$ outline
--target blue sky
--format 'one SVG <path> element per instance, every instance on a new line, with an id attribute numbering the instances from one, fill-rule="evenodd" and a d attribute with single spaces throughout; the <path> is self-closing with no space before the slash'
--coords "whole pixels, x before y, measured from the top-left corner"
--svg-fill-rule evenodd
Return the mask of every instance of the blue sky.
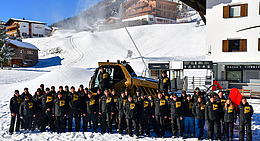
<path id="1" fill-rule="evenodd" d="M 8 19 L 13 18 L 17 18 L 21 19 L 24 18 L 28 20 L 40 21 L 45 22 L 48 24 L 46 25 L 51 25 L 52 23 L 57 22 L 64 19 L 69 17 L 74 16 L 85 10 L 90 8 L 93 5 L 97 3 L 102 0 L 0 0 L 1 7 L 0 8 L 0 19 L 1 19 L 6 22 Z"/>

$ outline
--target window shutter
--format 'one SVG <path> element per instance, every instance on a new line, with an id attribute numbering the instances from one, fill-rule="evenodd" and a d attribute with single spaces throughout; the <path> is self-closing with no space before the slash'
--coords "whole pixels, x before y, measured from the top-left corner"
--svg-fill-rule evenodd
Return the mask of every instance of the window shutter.
<path id="1" fill-rule="evenodd" d="M 260 51 L 260 37 L 258 40 L 258 51 Z"/>
<path id="2" fill-rule="evenodd" d="M 224 6 L 223 9 L 223 18 L 229 18 L 229 6 Z"/>
<path id="3" fill-rule="evenodd" d="M 228 40 L 223 40 L 222 47 L 222 52 L 228 52 Z"/>
<path id="4" fill-rule="evenodd" d="M 244 17 L 248 15 L 248 4 L 241 4 L 241 17 Z"/>
<path id="5" fill-rule="evenodd" d="M 247 39 L 241 39 L 240 42 L 240 51 L 245 51 L 246 53 L 247 49 Z"/>

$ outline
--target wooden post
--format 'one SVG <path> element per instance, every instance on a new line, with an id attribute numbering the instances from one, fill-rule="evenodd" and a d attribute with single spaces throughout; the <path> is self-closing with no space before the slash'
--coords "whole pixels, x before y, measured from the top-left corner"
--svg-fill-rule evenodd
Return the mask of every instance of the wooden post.
<path id="1" fill-rule="evenodd" d="M 1 63 L 1 69 L 3 69 L 3 63 Z"/>

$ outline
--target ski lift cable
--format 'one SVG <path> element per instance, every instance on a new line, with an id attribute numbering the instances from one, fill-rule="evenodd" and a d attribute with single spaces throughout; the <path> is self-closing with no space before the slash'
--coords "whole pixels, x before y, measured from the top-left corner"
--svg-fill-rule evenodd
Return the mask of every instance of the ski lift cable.
<path id="1" fill-rule="evenodd" d="M 145 76 L 146 74 L 146 73 L 148 69 L 148 68 L 144 60 L 142 55 L 141 54 L 141 53 L 138 48 L 130 33 L 127 28 L 125 24 L 122 20 L 122 19 L 118 13 L 113 9 L 112 8 L 112 13 L 111 14 L 115 13 L 120 19 L 120 20 L 122 23 L 125 29 L 131 40 L 139 54 L 140 58 L 141 56 L 142 61 L 144 64 L 146 69 L 145 70 Z"/>

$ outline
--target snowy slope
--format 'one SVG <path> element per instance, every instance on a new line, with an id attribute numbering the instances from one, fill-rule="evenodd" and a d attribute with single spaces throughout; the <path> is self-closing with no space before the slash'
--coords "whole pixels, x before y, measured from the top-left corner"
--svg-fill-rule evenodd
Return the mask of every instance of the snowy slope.
<path id="1" fill-rule="evenodd" d="M 34 45 L 40 49 L 39 55 L 40 61 L 35 67 L 27 68 L 19 68 L 11 70 L 0 70 L 0 119 L 0 140 L 120 140 L 116 131 L 113 135 L 87 132 L 83 133 L 67 133 L 59 134 L 48 132 L 40 133 L 36 131 L 29 133 L 22 131 L 11 136 L 7 133 L 10 122 L 9 101 L 12 96 L 15 89 L 22 91 L 24 87 L 28 87 L 30 92 L 34 93 L 41 83 L 44 83 L 46 87 L 64 85 L 74 86 L 78 87 L 81 83 L 88 87 L 88 83 L 93 73 L 93 68 L 96 68 L 99 61 L 104 61 L 108 60 L 113 61 L 126 59 L 132 66 L 139 76 L 144 68 L 138 54 L 126 32 L 123 28 L 109 31 L 91 33 L 89 32 L 77 32 L 70 30 L 58 30 L 52 37 L 41 38 L 25 39 L 24 42 L 28 42 Z M 151 62 L 166 62 L 174 60 L 205 60 L 206 47 L 205 26 L 196 27 L 193 22 L 188 24 L 170 25 L 152 25 L 128 28 L 136 43 L 144 57 L 146 63 Z M 259 137 L 258 131 L 260 126 L 258 114 L 255 115 L 255 121 L 253 125 L 254 129 L 253 134 Z M 126 58 L 128 49 L 134 52 L 132 58 Z M 121 140 L 135 140 L 135 139 L 125 135 Z M 145 137 L 138 140 L 155 140 L 155 138 L 149 138 Z M 255 109 L 259 109 L 258 104 L 254 104 Z M 166 136 L 172 136 L 168 132 Z M 168 138 L 162 140 L 173 140 Z M 151 136 L 155 136 L 154 131 Z M 197 139 L 188 139 L 192 141 Z M 258 100 L 256 103 L 260 103 Z M 257 113 L 260 111 L 256 110 Z"/>

